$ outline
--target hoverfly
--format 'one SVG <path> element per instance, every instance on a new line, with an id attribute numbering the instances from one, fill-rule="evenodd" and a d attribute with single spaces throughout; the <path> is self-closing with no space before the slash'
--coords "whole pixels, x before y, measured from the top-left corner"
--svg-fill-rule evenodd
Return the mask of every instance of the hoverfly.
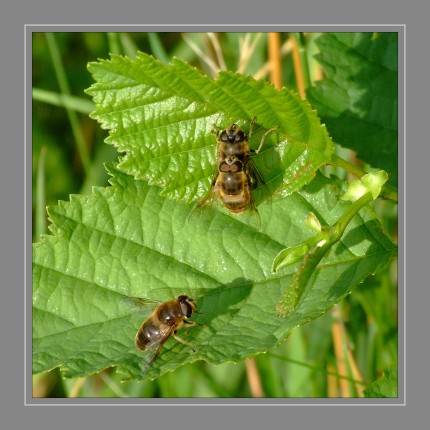
<path id="1" fill-rule="evenodd" d="M 194 353 L 196 351 L 191 344 L 180 338 L 176 335 L 177 331 L 185 325 L 193 326 L 199 324 L 188 320 L 197 309 L 194 300 L 186 295 L 180 295 L 175 299 L 164 302 L 160 302 L 142 298 L 134 297 L 127 297 L 123 299 L 122 304 L 130 310 L 135 312 L 142 311 L 152 308 L 152 312 L 142 324 L 135 336 L 135 344 L 138 349 L 145 352 L 145 365 L 148 369 L 160 353 L 162 347 L 167 340 L 172 336 L 179 342 L 189 346 Z"/>
<path id="2" fill-rule="evenodd" d="M 216 135 L 217 141 L 217 169 L 211 183 L 211 189 L 207 196 L 196 206 L 199 208 L 214 198 L 217 197 L 228 211 L 233 214 L 239 214 L 248 209 L 258 212 L 251 193 L 260 184 L 264 185 L 265 183 L 252 162 L 251 156 L 251 152 L 258 154 L 264 142 L 265 137 L 277 128 L 272 128 L 265 133 L 262 138 L 259 147 L 255 152 L 251 150 L 248 143 L 251 137 L 253 127 L 256 117 L 254 117 L 250 124 L 248 135 L 235 123 L 225 129 L 213 128 L 212 133 Z"/>

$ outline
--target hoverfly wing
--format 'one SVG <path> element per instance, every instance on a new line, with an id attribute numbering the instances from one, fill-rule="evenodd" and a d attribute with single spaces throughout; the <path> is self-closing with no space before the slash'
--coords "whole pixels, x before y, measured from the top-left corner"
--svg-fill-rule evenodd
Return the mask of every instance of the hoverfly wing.
<path id="1" fill-rule="evenodd" d="M 161 302 L 145 298 L 135 297 L 125 297 L 121 299 L 121 306 L 126 309 L 131 313 L 143 314 L 147 314 L 151 312 L 154 308 L 158 306 Z"/>
<path id="2" fill-rule="evenodd" d="M 169 338 L 174 330 L 174 328 L 166 325 L 160 332 L 158 340 L 149 344 L 143 352 L 142 356 L 143 366 L 144 371 L 148 371 L 151 367 L 156 358 L 158 357 L 164 344 Z"/>
<path id="3" fill-rule="evenodd" d="M 249 187 L 253 190 L 255 189 L 260 185 L 265 186 L 266 188 L 266 183 L 259 172 L 254 163 L 251 157 L 250 156 L 245 165 L 245 171 L 249 178 L 251 183 Z"/>
<path id="4" fill-rule="evenodd" d="M 254 192 L 254 194 L 256 190 L 259 197 L 257 200 L 261 203 L 261 202 L 266 200 L 271 197 L 271 193 L 269 188 L 266 182 L 262 177 L 254 163 L 252 159 L 249 159 L 245 167 L 246 174 L 247 174 L 251 183 L 250 187 Z M 257 189 L 260 188 L 260 190 Z"/>
<path id="5" fill-rule="evenodd" d="M 217 200 L 217 195 L 216 182 L 219 174 L 218 170 L 217 170 L 214 175 L 212 180 L 211 185 L 209 190 L 202 200 L 195 205 L 188 215 L 187 220 L 187 222 L 190 222 L 194 216 L 200 214 L 204 206 L 211 204 L 215 201 Z"/>

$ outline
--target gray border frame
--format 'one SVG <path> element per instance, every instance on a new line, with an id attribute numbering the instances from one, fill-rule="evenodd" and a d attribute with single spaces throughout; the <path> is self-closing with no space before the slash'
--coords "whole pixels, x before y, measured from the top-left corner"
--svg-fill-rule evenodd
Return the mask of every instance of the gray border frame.
<path id="1" fill-rule="evenodd" d="M 97 26 L 53 25 L 25 25 L 25 110 L 24 114 L 25 128 L 25 185 L 26 191 L 25 202 L 26 226 L 25 231 L 26 249 L 31 251 L 31 214 L 29 218 L 27 208 L 31 206 L 31 195 L 27 194 L 31 187 L 31 176 L 26 174 L 28 167 L 31 163 L 31 85 L 31 75 L 28 71 L 31 60 L 31 37 L 33 32 L 62 31 L 78 32 L 137 31 L 193 31 L 197 32 L 216 31 L 310 31 L 314 32 L 327 31 L 389 31 L 398 32 L 399 36 L 399 186 L 399 249 L 404 249 L 405 201 L 404 197 L 406 152 L 405 147 L 405 61 L 406 27 L 402 25 L 350 25 L 346 26 L 306 25 L 233 25 L 220 26 L 204 25 L 153 25 L 131 26 L 101 25 Z M 181 399 L 138 399 L 134 398 L 124 399 L 32 399 L 31 394 L 31 267 L 31 260 L 27 252 L 24 261 L 26 271 L 25 288 L 25 344 L 24 349 L 26 358 L 25 377 L 25 405 L 150 405 L 154 406 L 173 405 L 216 405 L 233 406 L 242 405 L 251 406 L 270 405 L 274 406 L 299 405 L 406 405 L 405 378 L 406 355 L 405 330 L 406 309 L 404 255 L 400 253 L 398 266 L 399 282 L 399 304 L 404 303 L 399 308 L 399 399 L 226 399 Z"/>

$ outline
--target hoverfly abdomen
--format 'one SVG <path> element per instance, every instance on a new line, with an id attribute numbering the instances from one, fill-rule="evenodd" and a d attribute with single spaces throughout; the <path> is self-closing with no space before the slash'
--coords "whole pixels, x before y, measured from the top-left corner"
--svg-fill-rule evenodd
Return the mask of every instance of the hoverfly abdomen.
<path id="1" fill-rule="evenodd" d="M 221 163 L 219 167 L 219 172 L 223 173 L 223 177 L 222 181 L 219 181 L 220 192 L 226 195 L 236 195 L 242 192 L 247 182 L 247 177 L 243 170 L 243 164 L 239 161 L 238 161 L 230 165 L 225 162 Z"/>
<path id="2" fill-rule="evenodd" d="M 138 349 L 143 350 L 147 349 L 147 346 L 152 344 L 158 341 L 160 337 L 160 331 L 159 327 L 155 324 L 153 320 L 148 320 L 141 326 L 140 330 L 136 333 L 135 343 Z"/>
<path id="3" fill-rule="evenodd" d="M 243 163 L 239 160 L 234 161 L 231 159 L 226 159 L 219 164 L 218 168 L 219 172 L 224 173 L 227 175 L 232 174 L 242 173 L 244 169 L 243 168 Z"/>

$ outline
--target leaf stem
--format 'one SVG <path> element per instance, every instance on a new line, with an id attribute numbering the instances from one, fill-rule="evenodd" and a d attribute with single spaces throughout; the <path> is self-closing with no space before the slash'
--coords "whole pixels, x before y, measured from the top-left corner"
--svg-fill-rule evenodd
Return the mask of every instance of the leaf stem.
<path id="1" fill-rule="evenodd" d="M 342 158 L 335 154 L 334 153 L 331 157 L 330 164 L 335 167 L 339 167 L 343 169 L 349 173 L 360 178 L 365 175 L 365 172 L 355 165 Z"/>
<path id="2" fill-rule="evenodd" d="M 336 227 L 333 238 L 334 238 L 336 242 L 341 238 L 347 226 L 352 219 L 358 212 L 362 207 L 371 202 L 373 199 L 372 193 L 368 192 L 361 197 L 350 205 L 345 211 L 339 219 L 337 223 L 332 227 Z"/>
<path id="3" fill-rule="evenodd" d="M 279 316 L 285 316 L 296 307 L 305 290 L 308 283 L 317 266 L 334 244 L 340 240 L 347 226 L 352 219 L 362 207 L 373 200 L 372 192 L 368 192 L 349 206 L 335 224 L 322 231 L 317 237 L 319 242 L 309 253 L 305 255 L 304 260 L 291 282 L 287 287 L 283 295 L 277 305 L 277 311 Z"/>

